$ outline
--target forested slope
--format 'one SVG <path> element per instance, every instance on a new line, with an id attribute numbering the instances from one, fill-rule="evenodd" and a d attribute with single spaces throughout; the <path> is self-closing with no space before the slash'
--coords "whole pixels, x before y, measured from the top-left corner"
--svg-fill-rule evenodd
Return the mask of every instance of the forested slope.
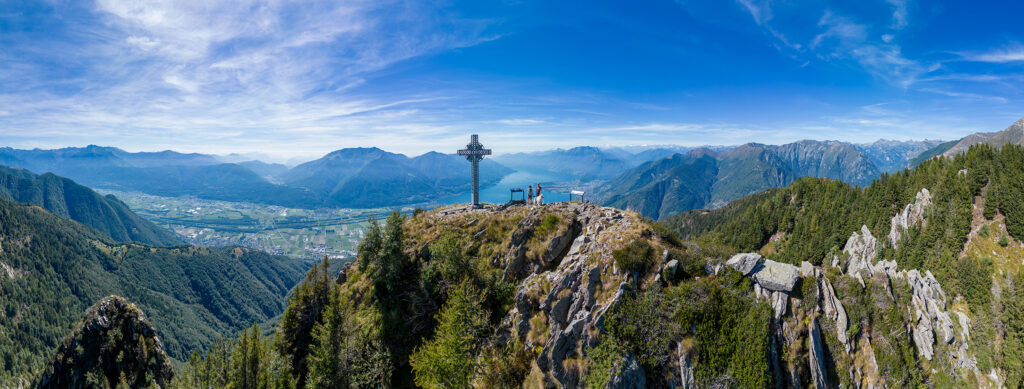
<path id="1" fill-rule="evenodd" d="M 88 307 L 106 296 L 114 294 L 127 297 L 145 311 L 155 325 L 169 355 L 184 360 L 192 350 L 203 349 L 225 334 L 276 315 L 284 310 L 286 294 L 300 278 L 304 267 L 296 260 L 242 248 L 209 248 L 182 246 L 161 248 L 135 243 L 119 243 L 100 233 L 75 222 L 60 218 L 38 207 L 0 200 L 0 362 L 0 382 L 18 382 L 16 378 L 27 379 Z"/>
<path id="2" fill-rule="evenodd" d="M 1000 149 L 980 144 L 959 155 L 925 161 L 914 170 L 883 176 L 866 188 L 858 189 L 837 181 L 804 178 L 787 187 L 738 201 L 721 210 L 688 212 L 663 220 L 678 234 L 693 237 L 699 242 L 719 242 L 742 252 L 758 252 L 779 263 L 819 267 L 823 279 L 831 279 L 838 299 L 847 308 L 849 327 L 835 329 L 849 335 L 853 351 L 877 358 L 873 373 L 864 372 L 866 365 L 847 349 L 829 343 L 837 382 L 871 382 L 892 386 L 900 380 L 944 387 L 956 381 L 973 386 L 1004 385 L 1015 388 L 1024 384 L 1024 366 L 1020 365 L 1024 323 L 1024 293 L 1020 293 L 1024 230 L 1024 148 L 1007 144 Z M 910 330 L 910 336 L 884 335 L 882 329 L 891 331 Z M 869 338 L 874 348 L 855 343 Z M 821 329 L 838 324 L 823 319 Z M 848 370 L 865 374 L 857 377 L 844 373 Z"/>
<path id="3" fill-rule="evenodd" d="M 124 242 L 132 241 L 160 246 L 180 244 L 183 242 L 171 232 L 159 227 L 131 211 L 128 206 L 113 196 L 103 196 L 84 186 L 80 185 L 69 179 L 50 174 L 36 175 L 26 170 L 0 166 L 0 197 L 13 201 L 38 205 L 58 216 L 70 219 L 94 228 L 117 241 Z"/>

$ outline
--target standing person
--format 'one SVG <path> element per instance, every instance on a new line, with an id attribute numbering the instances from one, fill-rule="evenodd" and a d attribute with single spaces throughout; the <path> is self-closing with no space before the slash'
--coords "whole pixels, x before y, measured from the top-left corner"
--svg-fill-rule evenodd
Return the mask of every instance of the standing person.
<path id="1" fill-rule="evenodd" d="M 541 206 L 543 203 L 543 198 L 541 185 L 538 182 L 537 187 L 536 203 Z"/>
<path id="2" fill-rule="evenodd" d="M 529 186 L 528 195 L 528 201 L 529 203 L 533 203 L 534 199 L 534 195 L 533 186 L 531 185 Z"/>

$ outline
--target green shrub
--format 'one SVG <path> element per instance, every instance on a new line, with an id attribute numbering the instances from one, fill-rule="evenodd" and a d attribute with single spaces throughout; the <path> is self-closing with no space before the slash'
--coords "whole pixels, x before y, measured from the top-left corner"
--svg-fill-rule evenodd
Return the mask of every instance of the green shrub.
<path id="1" fill-rule="evenodd" d="M 650 268 L 654 262 L 654 249 L 647 240 L 638 239 L 617 250 L 613 251 L 613 257 L 618 268 L 628 273 L 643 272 Z"/>
<path id="2" fill-rule="evenodd" d="M 558 224 L 561 221 L 558 215 L 553 214 L 549 214 L 544 217 L 539 225 L 536 230 L 536 235 L 542 237 L 557 230 Z"/>
<path id="3" fill-rule="evenodd" d="M 983 238 L 988 238 L 990 234 L 990 229 L 988 224 L 982 226 L 979 230 L 978 235 Z"/>
<path id="4" fill-rule="evenodd" d="M 1000 246 L 1005 248 L 1006 247 L 1009 245 L 1009 241 L 1007 236 L 1005 234 L 1001 236 L 998 242 L 998 243 Z"/>
<path id="5" fill-rule="evenodd" d="M 487 313 L 480 303 L 485 299 L 483 293 L 471 285 L 467 280 L 455 287 L 451 296 L 438 316 L 438 326 L 433 338 L 422 345 L 408 358 L 415 377 L 415 383 L 421 387 L 437 388 L 450 387 L 469 388 L 477 368 L 476 358 L 489 329 Z"/>
<path id="6" fill-rule="evenodd" d="M 623 361 L 623 352 L 617 343 L 615 338 L 611 336 L 604 336 L 596 348 L 587 348 L 587 355 L 591 360 L 589 368 L 585 377 L 585 383 L 587 388 L 607 388 L 614 368 Z"/>
<path id="7" fill-rule="evenodd" d="M 682 243 L 669 227 L 657 222 L 652 221 L 650 223 L 653 233 L 659 237 L 662 241 L 670 244 L 674 246 L 681 246 Z"/>

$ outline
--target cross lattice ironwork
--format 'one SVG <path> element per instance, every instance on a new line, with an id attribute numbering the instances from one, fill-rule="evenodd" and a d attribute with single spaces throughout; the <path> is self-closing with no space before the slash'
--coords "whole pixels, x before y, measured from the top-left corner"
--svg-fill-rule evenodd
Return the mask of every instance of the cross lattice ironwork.
<path id="1" fill-rule="evenodd" d="M 471 163 L 471 175 L 472 207 L 480 207 L 479 196 L 479 164 L 485 155 L 492 155 L 492 149 L 485 149 L 483 145 L 479 142 L 479 138 L 477 134 L 473 134 L 469 144 L 467 144 L 466 149 L 458 150 L 457 154 L 461 156 L 465 156 L 467 160 Z"/>

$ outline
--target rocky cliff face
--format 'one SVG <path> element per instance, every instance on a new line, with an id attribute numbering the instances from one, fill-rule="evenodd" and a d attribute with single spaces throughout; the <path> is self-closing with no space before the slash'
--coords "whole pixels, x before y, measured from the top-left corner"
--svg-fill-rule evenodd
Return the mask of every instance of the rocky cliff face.
<path id="1" fill-rule="evenodd" d="M 603 317 L 631 285 L 649 283 L 661 275 L 655 270 L 638 273 L 628 273 L 616 265 L 611 253 L 634 239 L 650 239 L 658 253 L 666 253 L 665 244 L 651 233 L 650 226 L 635 214 L 585 203 L 559 203 L 538 207 L 489 208 L 481 210 L 458 208 L 429 215 L 424 225 L 432 226 L 442 223 L 465 225 L 478 230 L 481 237 L 496 226 L 498 219 L 518 220 L 507 241 L 503 241 L 504 254 L 497 254 L 495 264 L 503 269 L 501 277 L 518 283 L 512 308 L 502 321 L 499 331 L 504 342 L 517 341 L 527 350 L 536 351 L 534 375 L 551 384 L 566 387 L 580 386 L 582 371 L 576 366 L 565 361 L 582 359 L 585 347 L 594 344 L 602 330 Z M 643 372 L 632 356 L 626 356 L 612 380 L 614 387 L 646 387 Z M 559 226 L 552 231 L 544 222 L 558 219 Z"/>
<path id="2" fill-rule="evenodd" d="M 141 311 L 133 304 L 117 296 L 110 296 L 98 302 L 87 310 L 83 319 L 76 327 L 60 344 L 34 386 L 38 388 L 63 388 L 118 387 L 123 386 L 136 388 L 153 386 L 165 387 L 173 377 L 173 372 L 168 358 L 154 328 L 149 324 Z"/>
<path id="3" fill-rule="evenodd" d="M 479 270 L 512 286 L 511 297 L 492 311 L 493 332 L 484 347 L 526 355 L 514 364 L 522 369 L 512 382 L 527 387 L 671 387 L 744 386 L 876 388 L 966 382 L 982 386 L 1002 384 L 981 373 L 970 338 L 972 322 L 955 295 L 929 271 L 899 268 L 893 257 L 897 245 L 911 246 L 919 236 L 907 232 L 927 224 L 934 215 L 930 191 L 921 188 L 912 202 L 893 209 L 888 236 L 881 239 L 866 225 L 840 233 L 850 238 L 832 248 L 819 266 L 806 261 L 793 266 L 764 246 L 760 252 L 737 253 L 723 246 L 714 251 L 695 242 L 676 242 L 637 214 L 583 203 L 563 203 L 540 206 L 488 206 L 482 209 L 449 208 L 418 214 L 403 225 L 410 241 L 404 251 L 425 267 L 431 266 L 430 247 L 452 231 L 473 241 L 463 244 Z M 346 281 L 346 285 L 359 286 L 357 273 Z M 649 263 L 630 262 L 637 256 L 647 258 Z M 786 237 L 778 237 L 772 244 L 786 244 Z M 707 309 L 717 303 L 722 309 Z M 735 328 L 757 330 L 737 332 Z"/>
<path id="4" fill-rule="evenodd" d="M 889 354 L 912 345 L 916 355 L 935 369 L 984 385 L 1001 385 L 996 375 L 994 380 L 979 371 L 976 360 L 970 351 L 970 318 L 959 311 L 950 311 L 947 295 L 932 273 L 915 269 L 901 270 L 892 260 L 878 260 L 883 244 L 874 238 L 867 226 L 853 233 L 844 246 L 843 255 L 837 255 L 823 267 L 816 267 L 806 262 L 796 269 L 802 282 L 802 295 L 792 294 L 789 266 L 763 258 L 757 253 L 734 254 L 725 264 L 752 279 L 754 293 L 775 308 L 773 340 L 779 349 L 776 357 L 781 359 L 786 350 L 807 348 L 790 356 L 798 356 L 797 363 L 778 361 L 785 386 L 799 387 L 807 381 L 817 388 L 837 387 L 840 381 L 847 382 L 858 388 L 891 387 L 900 385 L 899 373 L 879 366 L 877 353 Z M 922 188 L 914 201 L 892 218 L 888 247 L 896 247 L 909 229 L 927 222 L 924 216 L 932 202 L 928 190 Z M 891 316 L 873 318 L 859 317 L 851 323 L 847 307 L 870 303 Z M 768 270 L 787 267 L 784 272 Z M 837 294 L 835 281 L 843 292 Z M 774 280 L 787 281 L 778 285 Z"/>

